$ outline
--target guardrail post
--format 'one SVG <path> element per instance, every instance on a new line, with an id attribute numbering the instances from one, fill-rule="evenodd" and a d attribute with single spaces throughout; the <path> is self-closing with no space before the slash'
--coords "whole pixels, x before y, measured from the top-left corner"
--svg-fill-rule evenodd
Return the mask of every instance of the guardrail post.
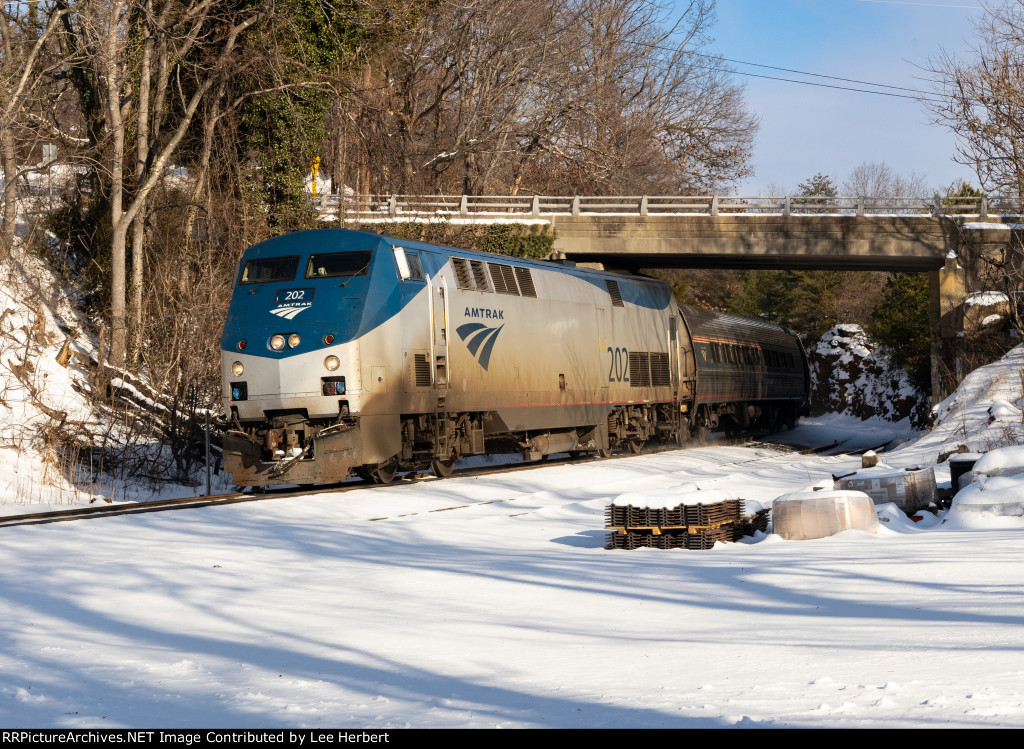
<path id="1" fill-rule="evenodd" d="M 988 218 L 988 196 L 984 194 L 981 198 L 980 210 L 979 212 L 981 218 Z"/>
<path id="2" fill-rule="evenodd" d="M 572 216 L 580 216 L 580 198 L 578 195 L 573 197 L 571 211 Z"/>
<path id="3" fill-rule="evenodd" d="M 786 194 L 783 209 L 783 215 L 787 217 L 791 215 L 791 196 Z"/>
<path id="4" fill-rule="evenodd" d="M 211 483 L 210 458 L 211 454 L 210 443 L 210 421 L 209 410 L 205 415 L 205 455 L 206 477 L 206 496 L 211 496 Z"/>
<path id="5" fill-rule="evenodd" d="M 933 198 L 933 210 L 932 215 L 937 217 L 942 215 L 942 210 L 941 197 L 936 193 Z"/>
<path id="6" fill-rule="evenodd" d="M 540 200 L 538 195 L 533 195 L 532 202 L 531 211 L 534 216 L 538 216 L 540 213 Z"/>
<path id="7" fill-rule="evenodd" d="M 462 195 L 460 199 L 459 212 L 461 216 L 466 216 L 468 213 L 468 199 L 466 195 Z"/>
<path id="8" fill-rule="evenodd" d="M 719 216 L 719 197 L 716 195 L 712 197 L 710 209 L 710 216 Z"/>
<path id="9" fill-rule="evenodd" d="M 391 217 L 395 217 L 397 214 L 397 196 L 393 195 L 389 197 L 388 206 L 388 212 Z"/>
<path id="10" fill-rule="evenodd" d="M 857 199 L 856 209 L 856 213 L 858 217 L 863 217 L 865 214 L 864 197 L 860 195 Z"/>
<path id="11" fill-rule="evenodd" d="M 648 198 L 646 195 L 641 198 L 639 210 L 641 216 L 648 216 Z"/>

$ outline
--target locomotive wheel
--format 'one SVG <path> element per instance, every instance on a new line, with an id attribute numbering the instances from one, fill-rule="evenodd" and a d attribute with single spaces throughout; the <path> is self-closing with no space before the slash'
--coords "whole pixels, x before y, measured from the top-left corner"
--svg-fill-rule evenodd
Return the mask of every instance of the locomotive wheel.
<path id="1" fill-rule="evenodd" d="M 630 439 L 625 442 L 628 452 L 632 454 L 639 454 L 642 450 L 646 440 L 634 439 Z"/>
<path id="2" fill-rule="evenodd" d="M 612 454 L 612 448 L 604 448 L 597 451 L 598 456 L 602 458 L 610 458 Z"/>
<path id="3" fill-rule="evenodd" d="M 454 470 L 455 460 L 447 460 L 433 459 L 430 464 L 431 469 L 435 476 L 439 478 L 447 478 L 451 476 Z"/>
<path id="4" fill-rule="evenodd" d="M 678 429 L 675 434 L 675 442 L 678 447 L 685 447 L 688 441 L 690 435 L 689 426 L 687 422 L 685 420 L 681 421 Z"/>
<path id="5" fill-rule="evenodd" d="M 372 466 L 361 466 L 356 469 L 357 474 L 365 480 L 378 484 L 390 484 L 395 478 L 399 465 L 398 455 L 385 462 Z"/>

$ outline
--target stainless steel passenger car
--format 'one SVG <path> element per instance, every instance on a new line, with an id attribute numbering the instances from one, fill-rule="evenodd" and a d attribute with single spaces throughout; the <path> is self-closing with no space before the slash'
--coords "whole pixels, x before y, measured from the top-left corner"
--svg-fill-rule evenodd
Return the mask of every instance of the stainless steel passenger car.
<path id="1" fill-rule="evenodd" d="M 286 235 L 250 248 L 243 257 L 222 341 L 225 406 L 230 421 L 224 447 L 226 467 L 239 485 L 330 483 L 355 474 L 386 484 L 398 470 L 427 467 L 444 477 L 461 456 L 512 451 L 534 459 L 550 453 L 593 451 L 606 454 L 619 447 L 637 452 L 649 438 L 683 444 L 692 429 L 790 425 L 807 404 L 806 362 L 797 338 L 775 326 L 676 305 L 669 285 L 648 278 L 576 268 L 573 264 L 510 258 L 343 230 L 319 230 Z"/>

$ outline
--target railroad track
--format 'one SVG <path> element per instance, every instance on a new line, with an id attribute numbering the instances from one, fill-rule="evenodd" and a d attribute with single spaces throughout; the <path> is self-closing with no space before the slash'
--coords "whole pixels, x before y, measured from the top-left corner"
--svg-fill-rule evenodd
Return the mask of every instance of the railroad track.
<path id="1" fill-rule="evenodd" d="M 271 489 L 206 496 L 171 499 L 134 503 L 110 504 L 0 517 L 0 528 L 15 526 L 44 524 L 96 518 L 226 505 L 291 498 L 310 494 L 343 493 L 380 486 L 371 482 L 355 480 L 336 485 L 326 485 L 312 489 Z M 465 468 L 457 470 L 451 478 L 479 476 L 512 472 L 562 464 L 573 464 L 604 459 L 593 456 L 582 456 L 536 461 L 527 463 Z M 390 486 L 437 480 L 430 474 L 400 474 Z"/>
<path id="2" fill-rule="evenodd" d="M 310 494 L 338 494 L 380 486 L 363 480 L 356 480 L 337 485 L 327 485 L 313 489 L 273 489 L 217 495 L 160 500 L 136 503 L 108 504 L 0 517 L 0 528 L 17 526 L 45 524 L 108 517 L 227 505 L 298 497 Z M 462 478 L 514 472 L 564 464 L 576 464 L 616 459 L 633 455 L 624 454 L 603 459 L 595 455 L 546 459 L 525 463 L 463 468 L 456 471 L 451 478 Z M 760 442 L 757 435 L 745 438 L 731 439 L 692 447 L 741 446 L 755 446 L 788 452 L 822 452 L 838 446 L 834 444 L 803 451 L 797 446 Z M 390 486 L 437 480 L 429 473 L 401 474 Z M 680 449 L 674 446 L 652 446 L 644 450 L 644 454 L 654 454 Z M 460 509 L 462 505 L 432 511 Z M 384 520 L 389 518 L 381 517 L 370 520 Z"/>

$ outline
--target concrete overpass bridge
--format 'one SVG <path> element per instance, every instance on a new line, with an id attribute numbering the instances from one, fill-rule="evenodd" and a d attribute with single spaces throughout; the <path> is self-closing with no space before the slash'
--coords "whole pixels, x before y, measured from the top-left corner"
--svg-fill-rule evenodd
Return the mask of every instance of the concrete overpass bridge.
<path id="1" fill-rule="evenodd" d="M 349 196 L 342 202 L 335 196 L 322 196 L 320 213 L 359 223 L 441 220 L 457 223 L 513 223 L 550 225 L 556 232 L 555 250 L 563 257 L 580 262 L 599 262 L 619 268 L 791 268 L 925 271 L 941 269 L 949 252 L 957 253 L 965 241 L 984 239 L 980 224 L 1011 225 L 1020 221 L 1024 208 L 1019 200 L 983 197 L 975 198 L 908 197 L 902 198 L 839 197 L 619 196 L 608 197 L 510 196 Z"/>
<path id="2" fill-rule="evenodd" d="M 623 196 L 601 197 L 563 196 L 370 196 L 320 196 L 320 214 L 347 222 L 373 225 L 413 221 L 443 221 L 474 224 L 514 223 L 550 226 L 556 233 L 555 256 L 583 263 L 600 263 L 606 267 L 633 270 L 644 268 L 825 269 L 930 272 L 934 398 L 943 398 L 948 387 L 937 378 L 944 345 L 962 330 L 964 301 L 970 291 L 985 291 L 966 259 L 982 252 L 1001 252 L 1014 232 L 1024 232 L 1024 207 L 1020 199 L 932 197 L 873 198 L 869 197 L 739 196 Z"/>

